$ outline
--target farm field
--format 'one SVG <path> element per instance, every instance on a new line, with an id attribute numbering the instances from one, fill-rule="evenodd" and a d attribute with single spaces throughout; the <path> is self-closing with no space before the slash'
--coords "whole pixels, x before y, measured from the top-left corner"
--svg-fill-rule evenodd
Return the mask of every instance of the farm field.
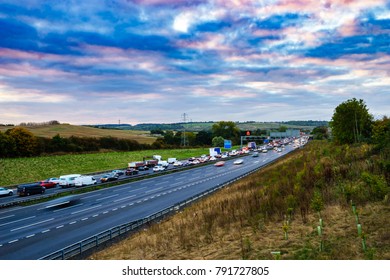
<path id="1" fill-rule="evenodd" d="M 152 144 L 157 138 L 149 135 L 151 134 L 147 131 L 135 131 L 125 130 L 105 129 L 101 129 L 85 126 L 81 126 L 66 124 L 60 124 L 58 125 L 46 125 L 38 126 L 24 127 L 36 136 L 50 138 L 54 137 L 58 134 L 62 137 L 78 136 L 79 137 L 94 137 L 99 138 L 108 136 L 127 139 L 135 140 L 141 144 Z M 13 127 L 5 126 L 0 126 L 0 131 L 4 132 Z"/>
<path id="2" fill-rule="evenodd" d="M 30 158 L 0 159 L 0 186 L 6 186 L 13 185 L 41 180 L 51 177 L 57 177 L 61 175 L 77 173 L 84 174 L 102 171 L 106 171 L 116 169 L 126 168 L 128 163 L 132 161 L 142 161 L 144 156 L 161 155 L 163 159 L 174 157 L 180 160 L 194 156 L 198 156 L 209 153 L 207 148 L 201 148 L 197 149 L 183 149 L 161 150 L 148 150 L 142 151 L 120 152 L 95 153 L 87 154 L 78 154 L 51 156 L 34 157 Z"/>

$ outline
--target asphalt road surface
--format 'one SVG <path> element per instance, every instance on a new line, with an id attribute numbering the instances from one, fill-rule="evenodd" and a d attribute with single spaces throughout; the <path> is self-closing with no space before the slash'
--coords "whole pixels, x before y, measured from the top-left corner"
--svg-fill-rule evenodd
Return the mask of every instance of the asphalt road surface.
<path id="1" fill-rule="evenodd" d="M 14 207 L 6 209 L 0 211 L 0 260 L 16 260 L 37 259 L 118 225 L 140 219 L 173 205 L 202 192 L 229 181 L 250 171 L 256 169 L 285 154 L 292 150 L 292 146 L 288 146 L 281 152 L 270 151 L 267 153 L 260 153 L 258 157 L 245 156 L 243 164 L 233 165 L 234 157 L 226 162 L 224 167 L 216 167 L 212 165 L 201 166 L 197 168 L 146 179 L 80 195 L 78 203 L 64 207 L 55 207 L 47 209 L 47 203 L 42 203 L 26 207 Z"/>

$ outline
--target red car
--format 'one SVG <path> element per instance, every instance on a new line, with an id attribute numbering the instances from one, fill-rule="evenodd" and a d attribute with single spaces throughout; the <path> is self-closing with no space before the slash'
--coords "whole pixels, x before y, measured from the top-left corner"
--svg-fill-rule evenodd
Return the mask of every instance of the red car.
<path id="1" fill-rule="evenodd" d="M 48 180 L 43 180 L 45 181 L 40 181 L 40 185 L 46 188 L 47 189 L 56 187 L 57 185 L 56 183 Z"/>
<path id="2" fill-rule="evenodd" d="M 218 161 L 218 162 L 214 164 L 214 166 L 219 167 L 220 167 L 224 166 L 225 162 L 223 161 Z"/>

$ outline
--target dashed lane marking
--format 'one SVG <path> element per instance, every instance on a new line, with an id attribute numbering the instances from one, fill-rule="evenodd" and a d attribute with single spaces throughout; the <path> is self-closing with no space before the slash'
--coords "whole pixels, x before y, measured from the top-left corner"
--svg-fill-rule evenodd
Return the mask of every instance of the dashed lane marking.
<path id="1" fill-rule="evenodd" d="M 118 196 L 120 194 L 114 194 L 116 195 L 107 196 L 102 198 L 96 199 L 96 201 L 106 200 L 107 199 Z"/>
<path id="2" fill-rule="evenodd" d="M 50 218 L 50 219 L 45 220 L 35 223 L 23 226 L 18 228 L 12 229 L 9 231 L 13 232 L 11 231 L 16 231 L 22 229 L 33 226 L 43 223 L 53 220 L 54 220 L 54 218 Z"/>
<path id="3" fill-rule="evenodd" d="M 9 222 L 1 224 L 0 225 L 1 226 L 8 225 L 14 223 L 16 223 L 20 221 L 23 221 L 37 217 L 35 216 L 30 216 L 32 217 L 27 217 L 22 219 L 16 220 Z"/>
<path id="4" fill-rule="evenodd" d="M 100 204 L 89 208 L 84 209 L 71 213 L 71 215 L 79 213 L 90 210 L 96 208 L 103 206 Z"/>

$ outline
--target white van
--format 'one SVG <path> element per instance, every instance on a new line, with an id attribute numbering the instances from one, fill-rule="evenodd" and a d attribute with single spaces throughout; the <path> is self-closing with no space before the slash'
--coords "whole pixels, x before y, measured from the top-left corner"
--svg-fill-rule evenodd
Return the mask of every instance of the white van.
<path id="1" fill-rule="evenodd" d="M 167 162 L 170 164 L 174 164 L 177 160 L 176 158 L 168 158 Z"/>
<path id="2" fill-rule="evenodd" d="M 75 177 L 74 183 L 75 181 L 75 186 L 78 187 L 83 186 L 92 185 L 97 183 L 96 179 L 92 176 L 81 176 L 76 178 Z"/>
<path id="3" fill-rule="evenodd" d="M 81 174 L 71 174 L 69 175 L 64 175 L 60 176 L 59 181 L 59 186 L 61 186 L 61 188 L 72 187 L 70 186 L 75 186 L 75 179 L 81 176 Z"/>

